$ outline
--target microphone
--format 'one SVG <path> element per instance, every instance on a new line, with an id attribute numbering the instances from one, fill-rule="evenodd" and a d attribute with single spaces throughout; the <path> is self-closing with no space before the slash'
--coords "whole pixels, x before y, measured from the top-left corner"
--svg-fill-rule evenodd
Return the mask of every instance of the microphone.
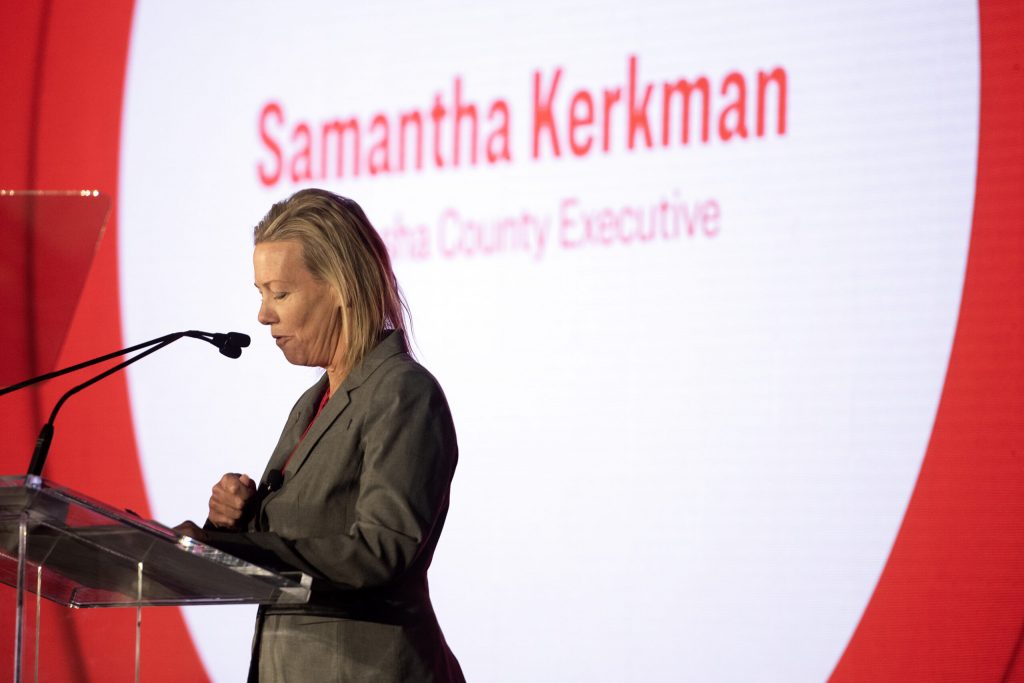
<path id="1" fill-rule="evenodd" d="M 263 500 L 271 493 L 278 490 L 282 487 L 284 480 L 283 470 L 274 468 L 269 471 L 265 480 L 258 486 L 256 497 L 253 503 L 254 507 L 258 508 Z"/>
<path id="2" fill-rule="evenodd" d="M 250 345 L 250 338 L 245 334 L 234 332 L 214 334 L 200 331 L 189 331 L 172 333 L 59 370 L 32 378 L 0 390 L 0 395 L 12 392 L 39 382 L 45 381 L 141 349 L 145 350 L 110 368 L 69 390 L 62 396 L 54 407 L 47 422 L 41 429 L 29 467 L 28 476 L 40 476 L 53 438 L 55 418 L 59 410 L 71 396 L 135 362 L 165 347 L 183 337 L 189 337 L 201 339 L 217 346 L 222 354 L 232 358 L 238 358 L 241 354 L 241 348 Z"/>
<path id="3" fill-rule="evenodd" d="M 234 332 L 230 332 L 225 334 L 218 333 L 213 335 L 212 343 L 217 346 L 221 354 L 231 358 L 238 358 L 241 354 L 241 349 L 249 346 L 251 342 L 250 337 L 244 333 Z"/>
<path id="4" fill-rule="evenodd" d="M 219 333 L 209 333 L 197 331 L 190 331 L 184 334 L 188 336 L 206 341 L 212 344 L 218 348 L 221 354 L 233 359 L 241 356 L 241 349 L 249 346 L 251 342 L 250 338 L 247 334 L 237 332 Z"/>

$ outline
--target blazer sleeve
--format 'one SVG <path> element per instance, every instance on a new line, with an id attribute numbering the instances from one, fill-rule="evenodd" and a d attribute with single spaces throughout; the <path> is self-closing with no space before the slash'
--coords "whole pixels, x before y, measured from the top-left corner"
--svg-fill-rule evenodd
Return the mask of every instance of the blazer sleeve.
<path id="1" fill-rule="evenodd" d="M 362 458 L 355 503 L 355 520 L 346 532 L 286 539 L 273 532 L 211 532 L 209 544 L 240 557 L 277 570 L 298 569 L 342 588 L 368 588 L 386 585 L 401 576 L 425 554 L 428 562 L 447 511 L 450 484 L 457 460 L 456 438 L 449 407 L 440 386 L 427 371 L 409 372 L 401 365 L 386 369 L 371 391 L 361 439 Z"/>

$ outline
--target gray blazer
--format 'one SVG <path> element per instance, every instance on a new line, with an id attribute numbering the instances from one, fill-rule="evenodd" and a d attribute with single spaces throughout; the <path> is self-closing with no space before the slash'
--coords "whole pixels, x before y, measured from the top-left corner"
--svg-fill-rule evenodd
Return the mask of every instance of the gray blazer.
<path id="1" fill-rule="evenodd" d="M 449 504 L 449 489 L 457 459 L 456 435 L 445 396 L 433 376 L 409 356 L 402 331 L 392 331 L 347 377 L 299 444 L 327 386 L 326 375 L 296 402 L 264 473 L 247 532 L 211 532 L 210 543 L 242 558 L 276 569 L 298 569 L 315 577 L 309 605 L 260 608 L 249 680 L 286 681 L 464 681 L 460 667 L 445 642 L 430 603 L 426 573 L 441 532 Z M 272 470 L 284 468 L 283 483 L 275 490 L 267 490 Z"/>

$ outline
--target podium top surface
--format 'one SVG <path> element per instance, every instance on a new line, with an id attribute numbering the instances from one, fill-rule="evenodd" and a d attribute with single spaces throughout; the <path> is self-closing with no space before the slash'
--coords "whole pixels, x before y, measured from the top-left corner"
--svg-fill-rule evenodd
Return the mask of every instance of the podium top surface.
<path id="1" fill-rule="evenodd" d="M 25 588 L 68 607 L 88 607 L 223 604 L 302 604 L 309 599 L 310 578 L 302 574 L 280 574 L 252 564 L 187 537 L 179 536 L 174 530 L 35 476 L 0 476 L 0 582 L 17 587 L 20 535 L 24 529 Z"/>

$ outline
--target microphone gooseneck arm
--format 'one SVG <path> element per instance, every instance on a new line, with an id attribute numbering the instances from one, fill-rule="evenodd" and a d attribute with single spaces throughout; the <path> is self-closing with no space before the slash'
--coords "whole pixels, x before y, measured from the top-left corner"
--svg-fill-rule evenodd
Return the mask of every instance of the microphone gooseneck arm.
<path id="1" fill-rule="evenodd" d="M 34 384 L 53 379 L 132 352 L 167 341 L 179 338 L 183 333 L 174 333 L 166 335 L 123 349 L 61 369 L 28 379 L 1 389 L 0 396 L 25 388 Z"/>
<path id="2" fill-rule="evenodd" d="M 56 377 L 141 349 L 147 349 L 106 370 L 69 390 L 62 396 L 54 407 L 46 424 L 41 428 L 27 474 L 31 476 L 41 476 L 52 440 L 54 431 L 54 421 L 59 410 L 71 396 L 185 336 L 202 340 L 217 346 L 221 354 L 233 358 L 239 358 L 242 348 L 249 345 L 250 339 L 247 335 L 235 332 L 224 334 L 190 330 L 170 334 L 66 368 L 33 378 L 7 388 L 0 390 L 0 395 L 23 388 L 32 384 Z"/>
<path id="3" fill-rule="evenodd" d="M 37 476 L 41 475 L 53 436 L 55 419 L 59 410 L 71 396 L 131 364 L 163 348 L 185 335 L 177 333 L 172 335 L 148 349 L 76 386 L 65 393 L 59 400 L 52 410 L 48 421 L 41 429 L 27 474 Z"/>

